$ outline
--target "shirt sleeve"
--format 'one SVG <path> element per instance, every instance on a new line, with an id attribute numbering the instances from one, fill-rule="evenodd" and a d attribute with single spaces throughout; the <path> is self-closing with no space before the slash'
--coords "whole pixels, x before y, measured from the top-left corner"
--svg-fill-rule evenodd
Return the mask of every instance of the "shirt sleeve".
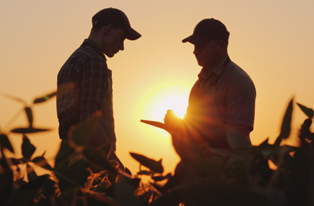
<path id="1" fill-rule="evenodd" d="M 253 129 L 254 121 L 255 110 L 255 106 L 256 92 L 255 87 L 252 81 L 249 77 L 242 77 L 233 80 L 229 86 L 227 97 L 227 123 L 231 125 L 243 126 L 247 126 Z"/>
<path id="2" fill-rule="evenodd" d="M 97 58 L 89 58 L 84 62 L 82 66 L 81 77 L 81 83 L 80 88 L 81 92 L 79 103 L 80 101 L 80 122 L 84 121 L 97 111 L 101 111 L 105 91 L 107 88 L 107 68 L 106 64 L 103 59 Z"/>

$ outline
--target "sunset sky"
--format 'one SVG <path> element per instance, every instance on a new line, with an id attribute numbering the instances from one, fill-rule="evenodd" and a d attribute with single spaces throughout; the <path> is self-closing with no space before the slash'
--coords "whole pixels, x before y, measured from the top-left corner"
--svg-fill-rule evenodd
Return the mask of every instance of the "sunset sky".
<path id="1" fill-rule="evenodd" d="M 108 66 L 113 72 L 114 107 L 117 141 L 117 154 L 128 168 L 133 172 L 138 172 L 138 163 L 130 157 L 129 152 L 140 153 L 157 160 L 163 158 L 163 164 L 167 172 L 172 172 L 179 159 L 172 148 L 170 136 L 159 129 L 140 123 L 140 119 L 162 120 L 167 109 L 173 109 L 179 113 L 186 108 L 189 91 L 196 79 L 200 69 L 193 55 L 193 45 L 180 41 L 191 34 L 196 24 L 204 18 L 216 18 L 225 24 L 230 33 L 229 46 L 228 50 L 230 58 L 247 72 L 253 80 L 257 89 L 255 127 L 251 135 L 252 142 L 257 145 L 269 136 L 272 143 L 279 133 L 282 117 L 289 100 L 294 97 L 295 101 L 314 108 L 314 0 L 265 0 L 261 1 L 243 0 L 195 0 L 191 1 L 181 0 L 94 0 L 90 1 L 72 0 L 37 1 L 33 0 L 0 1 L 0 66 L 1 70 L 0 81 L 0 94 L 9 94 L 23 99 L 30 104 L 34 98 L 56 90 L 57 73 L 65 61 L 89 34 L 91 27 L 91 17 L 100 10 L 107 7 L 119 8 L 127 14 L 132 26 L 143 36 L 137 41 L 125 41 L 125 50 L 108 59 Z M 35 126 L 52 128 L 51 132 L 29 135 L 31 142 L 37 146 L 36 154 L 40 155 L 47 150 L 45 157 L 51 161 L 53 160 L 60 142 L 57 132 L 58 124 L 54 98 L 45 104 L 33 106 Z M 0 95 L 0 129 L 5 133 L 18 126 L 26 126 L 26 118 L 22 112 L 13 123 L 9 122 L 20 109 L 24 108 L 22 104 Z M 296 106 L 293 113 L 293 133 L 295 137 L 299 127 L 306 117 Z M 18 154 L 22 139 L 20 135 L 8 134 Z"/>

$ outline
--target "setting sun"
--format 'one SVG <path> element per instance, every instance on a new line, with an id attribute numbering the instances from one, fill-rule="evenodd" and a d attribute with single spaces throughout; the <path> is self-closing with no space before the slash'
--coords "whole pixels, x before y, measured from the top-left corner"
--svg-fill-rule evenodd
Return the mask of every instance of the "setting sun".
<path id="1" fill-rule="evenodd" d="M 169 109 L 173 110 L 175 114 L 181 118 L 183 118 L 186 112 L 187 104 L 186 96 L 185 96 L 182 94 L 167 94 L 163 96 L 161 96 L 160 100 L 155 103 L 154 104 L 152 107 L 153 108 L 151 112 L 153 113 L 153 117 L 157 118 L 155 119 L 159 119 L 163 118 L 167 110 Z"/>
<path id="2" fill-rule="evenodd" d="M 189 86 L 182 83 L 166 83 L 154 88 L 150 90 L 143 100 L 138 112 L 139 119 L 153 120 L 163 122 L 164 117 L 168 109 L 169 110 L 173 110 L 175 114 L 181 118 L 185 115 L 188 104 L 188 98 L 190 90 Z M 147 128 L 147 132 L 154 136 L 158 136 L 158 140 L 160 136 L 165 136 L 165 132 L 160 129 L 145 125 L 143 127 Z"/>
<path id="3" fill-rule="evenodd" d="M 159 87 L 157 87 L 151 91 L 149 93 L 145 98 L 142 105 L 140 109 L 140 118 L 149 118 L 158 121 L 163 121 L 164 116 L 168 110 L 173 110 L 175 114 L 182 118 L 184 117 L 188 103 L 189 87 L 182 84 L 174 84 L 170 85 L 168 84 L 164 84 Z"/>

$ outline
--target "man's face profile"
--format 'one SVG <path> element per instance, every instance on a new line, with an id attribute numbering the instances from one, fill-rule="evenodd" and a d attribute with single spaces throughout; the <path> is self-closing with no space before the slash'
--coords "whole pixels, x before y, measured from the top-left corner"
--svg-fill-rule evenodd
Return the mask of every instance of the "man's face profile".
<path id="1" fill-rule="evenodd" d="M 120 27 L 116 27 L 110 26 L 104 34 L 103 47 L 103 51 L 105 55 L 111 58 L 112 57 L 118 52 L 124 50 L 124 42 L 126 34 L 124 30 Z"/>
<path id="2" fill-rule="evenodd" d="M 217 42 L 212 40 L 210 41 L 200 45 L 196 44 L 194 46 L 194 52 L 193 52 L 196 58 L 199 65 L 200 66 L 205 67 L 205 68 L 214 66 L 216 64 L 218 55 L 219 53 L 219 45 L 216 43 Z"/>

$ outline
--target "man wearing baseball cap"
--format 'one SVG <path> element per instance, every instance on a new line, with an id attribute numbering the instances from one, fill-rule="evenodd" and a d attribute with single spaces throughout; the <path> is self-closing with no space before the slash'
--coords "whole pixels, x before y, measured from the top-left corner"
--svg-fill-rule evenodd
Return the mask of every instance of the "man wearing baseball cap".
<path id="1" fill-rule="evenodd" d="M 92 28 L 89 36 L 76 51 L 72 54 L 59 71 L 57 81 L 58 88 L 57 105 L 57 111 L 59 123 L 59 135 L 61 139 L 68 139 L 70 135 L 70 128 L 81 123 L 90 118 L 93 114 L 98 113 L 102 114 L 94 132 L 90 139 L 89 146 L 97 147 L 110 142 L 112 151 L 110 159 L 115 160 L 119 163 L 120 168 L 123 169 L 123 165 L 115 155 L 115 149 L 116 137 L 114 129 L 114 122 L 112 96 L 112 76 L 111 71 L 107 68 L 106 57 L 110 58 L 120 51 L 124 50 L 124 39 L 135 40 L 141 37 L 139 33 L 131 27 L 130 23 L 126 15 L 120 10 L 113 8 L 106 8 L 96 13 L 92 18 Z M 70 88 L 64 89 L 65 85 L 71 85 Z"/>
<path id="2" fill-rule="evenodd" d="M 248 146 L 252 145 L 249 137 L 250 133 L 253 129 L 255 110 L 256 89 L 253 82 L 247 73 L 237 65 L 230 59 L 227 51 L 229 38 L 229 33 L 224 24 L 218 20 L 211 18 L 200 21 L 196 26 L 192 35 L 182 40 L 182 42 L 188 42 L 194 45 L 194 54 L 198 63 L 202 68 L 194 85 L 191 90 L 189 98 L 189 103 L 186 115 L 183 121 L 175 118 L 172 112 L 167 112 L 164 120 L 166 125 L 175 133 L 180 135 L 173 135 L 173 143 L 176 150 L 182 159 L 190 157 L 184 145 L 190 145 L 191 141 L 197 145 L 207 145 L 212 148 L 228 149 L 230 146 L 226 137 L 232 132 L 243 138 L 243 142 Z M 174 131 L 182 130 L 183 126 L 187 132 L 190 139 L 184 138 L 180 134 Z"/>

